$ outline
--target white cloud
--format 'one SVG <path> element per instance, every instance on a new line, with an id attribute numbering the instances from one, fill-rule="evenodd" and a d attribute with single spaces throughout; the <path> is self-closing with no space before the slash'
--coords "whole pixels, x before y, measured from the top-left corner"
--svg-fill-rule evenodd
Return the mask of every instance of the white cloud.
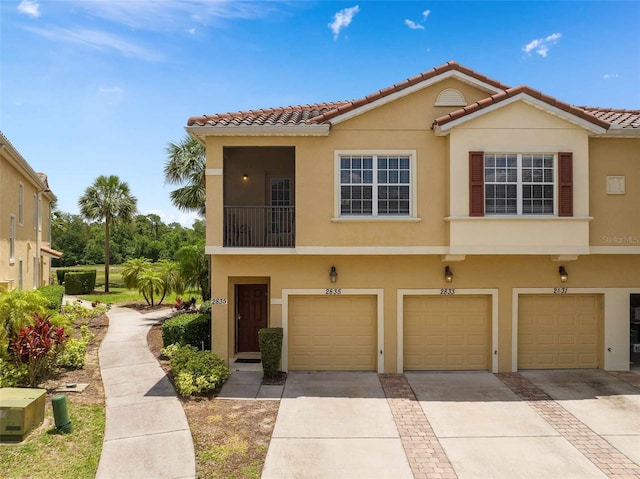
<path id="1" fill-rule="evenodd" d="M 424 26 L 420 24 L 418 24 L 408 19 L 405 19 L 404 21 L 405 23 L 410 29 L 417 30 L 417 29 L 424 30 Z"/>
<path id="2" fill-rule="evenodd" d="M 161 0 L 66 0 L 76 8 L 91 16 L 100 18 L 136 29 L 158 31 L 186 31 L 189 27 L 189 23 L 197 22 L 202 25 L 206 25 L 228 19 L 255 19 L 264 17 L 278 9 L 277 2 L 222 0 Z"/>
<path id="3" fill-rule="evenodd" d="M 423 21 L 426 20 L 429 15 L 430 15 L 431 11 L 430 10 L 426 10 L 422 12 Z"/>
<path id="4" fill-rule="evenodd" d="M 196 31 L 196 29 L 195 28 L 191 28 L 186 31 L 191 35 L 195 35 Z"/>
<path id="5" fill-rule="evenodd" d="M 522 50 L 530 56 L 532 51 L 538 54 L 543 57 L 547 56 L 550 46 L 557 44 L 561 37 L 562 37 L 561 33 L 554 33 L 546 37 L 533 40 L 524 46 L 523 45 Z"/>
<path id="6" fill-rule="evenodd" d="M 41 14 L 39 10 L 40 6 L 36 0 L 22 0 L 17 7 L 17 9 L 20 13 L 36 18 L 40 17 Z"/>
<path id="7" fill-rule="evenodd" d="M 118 87 L 104 87 L 100 86 L 99 89 L 99 93 L 106 94 L 122 94 L 123 92 L 122 88 Z"/>
<path id="8" fill-rule="evenodd" d="M 27 30 L 45 38 L 55 41 L 80 45 L 89 48 L 100 50 L 113 50 L 127 57 L 132 57 L 139 58 L 146 61 L 154 62 L 163 60 L 163 56 L 159 53 L 154 51 L 119 38 L 119 37 L 102 31 L 85 29 L 71 29 L 54 27 L 40 28 L 26 27 Z"/>
<path id="9" fill-rule="evenodd" d="M 352 21 L 355 14 L 359 12 L 359 7 L 357 4 L 356 6 L 348 8 L 343 9 L 335 13 L 333 22 L 328 24 L 334 35 L 334 39 L 337 39 L 342 29 L 348 27 Z"/>
<path id="10" fill-rule="evenodd" d="M 619 75 L 616 73 L 607 73 L 603 75 L 603 78 L 606 80 L 610 79 L 619 78 Z"/>

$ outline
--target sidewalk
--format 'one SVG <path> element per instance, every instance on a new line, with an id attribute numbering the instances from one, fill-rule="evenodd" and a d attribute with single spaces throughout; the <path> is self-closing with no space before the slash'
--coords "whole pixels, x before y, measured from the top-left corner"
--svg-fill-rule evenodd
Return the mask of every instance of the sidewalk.
<path id="1" fill-rule="evenodd" d="M 96 478 L 101 479 L 125 478 L 130 479 L 164 479 L 195 478 L 195 460 L 193 443 L 188 423 L 182 407 L 170 382 L 147 346 L 146 337 L 149 330 L 167 312 L 156 312 L 143 315 L 127 308 L 112 307 L 108 314 L 109 328 L 99 350 L 99 358 L 106 399 L 106 422 L 104 442 Z"/>

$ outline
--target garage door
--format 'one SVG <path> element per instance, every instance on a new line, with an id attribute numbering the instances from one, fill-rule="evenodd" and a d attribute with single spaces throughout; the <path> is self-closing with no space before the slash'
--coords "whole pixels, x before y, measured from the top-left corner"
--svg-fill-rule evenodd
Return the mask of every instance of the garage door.
<path id="1" fill-rule="evenodd" d="M 489 296 L 405 296 L 404 301 L 403 340 L 404 358 L 404 370 L 490 370 L 490 360 L 491 302 Z"/>
<path id="2" fill-rule="evenodd" d="M 376 370 L 377 330 L 377 302 L 375 296 L 291 296 L 289 302 L 288 361 L 290 370 Z"/>
<path id="3" fill-rule="evenodd" d="M 518 369 L 591 368 L 598 368 L 599 306 L 599 295 L 519 295 L 518 330 Z"/>

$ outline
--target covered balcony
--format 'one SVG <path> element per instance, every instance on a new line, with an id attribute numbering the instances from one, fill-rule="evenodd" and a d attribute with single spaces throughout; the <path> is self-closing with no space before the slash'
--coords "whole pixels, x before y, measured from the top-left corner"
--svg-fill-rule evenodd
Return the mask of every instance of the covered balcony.
<path id="1" fill-rule="evenodd" d="M 284 248 L 295 248 L 295 149 L 291 147 L 224 147 L 224 188 L 223 247 Z"/>

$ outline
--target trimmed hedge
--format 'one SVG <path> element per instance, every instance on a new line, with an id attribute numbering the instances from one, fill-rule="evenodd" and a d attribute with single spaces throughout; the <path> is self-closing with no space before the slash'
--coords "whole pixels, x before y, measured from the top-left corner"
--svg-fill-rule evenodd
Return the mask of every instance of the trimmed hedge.
<path id="1" fill-rule="evenodd" d="M 167 348 L 163 349 L 163 353 L 169 357 L 172 371 L 177 392 L 182 396 L 188 396 L 194 394 L 202 394 L 217 390 L 229 377 L 232 371 L 226 366 L 226 361 L 211 351 L 201 351 L 190 345 L 183 346 L 173 345 Z"/>
<path id="2" fill-rule="evenodd" d="M 191 345 L 199 349 L 204 345 L 204 350 L 211 350 L 211 316 L 208 314 L 195 314 L 185 313 L 176 316 L 165 321 L 162 326 L 163 346 L 166 347 L 172 344 L 187 345 Z"/>
<path id="3" fill-rule="evenodd" d="M 283 338 L 283 328 L 263 328 L 258 331 L 259 345 L 261 355 L 263 370 L 264 379 L 272 379 L 276 377 L 280 363 L 281 357 Z"/>
<path id="4" fill-rule="evenodd" d="M 62 304 L 63 297 L 66 289 L 62 286 L 58 286 L 51 285 L 47 286 L 43 286 L 36 289 L 46 298 L 47 304 L 44 306 L 48 309 L 55 312 L 60 312 Z"/>
<path id="5" fill-rule="evenodd" d="M 63 285 L 65 280 L 65 275 L 70 272 L 81 272 L 86 270 L 74 269 L 67 268 L 65 269 L 57 269 L 56 272 L 56 277 L 59 285 Z"/>
<path id="6" fill-rule="evenodd" d="M 69 271 L 64 274 L 64 282 L 65 294 L 75 295 L 82 294 L 89 294 L 95 289 L 96 277 L 96 270 L 85 270 L 83 271 Z"/>

